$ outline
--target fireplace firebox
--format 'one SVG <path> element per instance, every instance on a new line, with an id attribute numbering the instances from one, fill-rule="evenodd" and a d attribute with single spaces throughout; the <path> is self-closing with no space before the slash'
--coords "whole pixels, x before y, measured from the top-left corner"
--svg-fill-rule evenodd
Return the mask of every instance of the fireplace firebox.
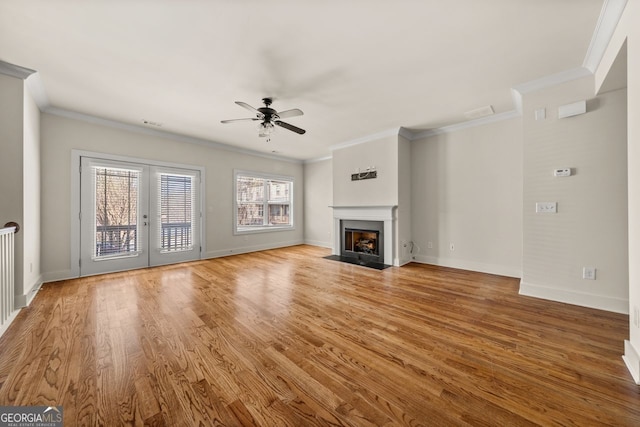
<path id="1" fill-rule="evenodd" d="M 384 223 L 381 221 L 367 221 L 341 220 L 341 256 L 354 258 L 369 262 L 383 263 L 384 257 Z"/>

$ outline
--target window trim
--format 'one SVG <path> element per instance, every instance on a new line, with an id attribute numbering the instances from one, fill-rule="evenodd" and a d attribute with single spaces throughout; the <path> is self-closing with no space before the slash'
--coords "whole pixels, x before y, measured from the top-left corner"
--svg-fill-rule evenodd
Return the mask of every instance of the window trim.
<path id="1" fill-rule="evenodd" d="M 233 235 L 242 235 L 269 232 L 295 231 L 294 204 L 295 180 L 293 176 L 289 176 L 244 170 L 234 169 L 233 188 Z M 251 228 L 238 227 L 238 198 L 237 194 L 238 186 L 238 176 L 264 179 L 286 181 L 290 182 L 290 191 L 289 204 L 291 223 L 290 225 L 273 225 L 251 226 L 244 226 Z M 269 208 L 269 200 L 264 200 L 264 213 L 268 216 Z"/>

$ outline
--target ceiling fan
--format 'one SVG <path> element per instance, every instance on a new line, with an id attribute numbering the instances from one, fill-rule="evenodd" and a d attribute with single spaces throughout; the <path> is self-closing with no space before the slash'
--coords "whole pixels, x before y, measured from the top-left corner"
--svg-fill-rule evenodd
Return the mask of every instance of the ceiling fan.
<path id="1" fill-rule="evenodd" d="M 305 130 L 280 120 L 279 119 L 300 116 L 304 113 L 299 109 L 292 109 L 279 112 L 269 106 L 274 102 L 272 98 L 267 97 L 262 99 L 265 107 L 255 108 L 241 101 L 235 101 L 236 104 L 254 113 L 256 117 L 226 120 L 222 120 L 221 123 L 229 123 L 241 121 L 262 121 L 259 126 L 259 136 L 268 138 L 269 139 L 274 130 L 276 125 L 299 134 L 305 134 Z"/>

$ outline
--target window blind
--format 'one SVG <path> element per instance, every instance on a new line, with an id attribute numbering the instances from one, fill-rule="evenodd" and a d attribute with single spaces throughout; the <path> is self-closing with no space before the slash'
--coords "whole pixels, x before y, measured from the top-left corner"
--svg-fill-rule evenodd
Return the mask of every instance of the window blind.
<path id="1" fill-rule="evenodd" d="M 196 190 L 195 179 L 194 175 L 181 175 L 166 173 L 158 173 L 157 180 L 158 190 L 158 223 L 157 248 L 162 252 L 167 252 L 191 250 L 194 248 L 194 233 L 198 233 L 197 226 L 195 207 Z"/>

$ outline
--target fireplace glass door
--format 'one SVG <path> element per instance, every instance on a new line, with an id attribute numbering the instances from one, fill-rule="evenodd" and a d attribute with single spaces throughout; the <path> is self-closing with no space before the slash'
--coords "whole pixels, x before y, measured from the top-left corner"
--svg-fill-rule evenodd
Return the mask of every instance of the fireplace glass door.
<path id="1" fill-rule="evenodd" d="M 356 253 L 379 256 L 378 248 L 379 232 L 377 231 L 363 230 L 345 229 L 345 250 Z"/>

